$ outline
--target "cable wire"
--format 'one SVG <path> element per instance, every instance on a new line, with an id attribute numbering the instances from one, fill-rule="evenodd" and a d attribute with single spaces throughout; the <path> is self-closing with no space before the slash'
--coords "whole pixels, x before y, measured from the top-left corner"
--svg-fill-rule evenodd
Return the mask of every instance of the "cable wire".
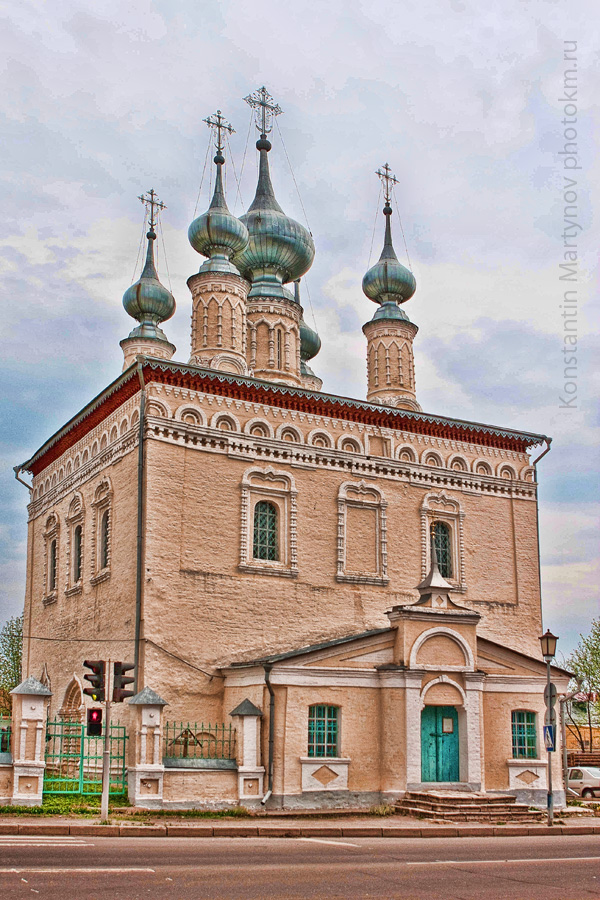
<path id="1" fill-rule="evenodd" d="M 234 176 L 237 186 L 236 199 L 234 202 L 234 209 L 237 202 L 238 195 L 244 207 L 243 199 L 241 195 L 241 182 L 240 184 L 241 174 L 239 180 L 238 178 L 230 142 L 228 133 L 226 134 L 227 148 L 228 148 L 229 158 L 231 160 Z M 227 168 L 226 170 L 226 176 L 227 174 Z"/>
<path id="2" fill-rule="evenodd" d="M 132 282 L 135 280 L 136 274 L 138 270 L 145 232 L 146 232 L 147 222 L 147 211 L 146 209 L 144 216 L 138 249 L 133 273 L 132 278 Z"/>
<path id="3" fill-rule="evenodd" d="M 375 233 L 376 227 L 379 211 L 380 203 L 382 192 L 382 186 L 380 185 L 376 208 L 372 237 L 369 255 L 369 259 L 367 268 L 370 268 L 371 264 L 372 255 Z"/>
<path id="4" fill-rule="evenodd" d="M 194 209 L 193 218 L 196 218 L 196 214 L 200 198 L 207 165 L 209 153 L 211 145 L 210 136 L 207 146 L 200 184 L 198 193 Z"/>
<path id="5" fill-rule="evenodd" d="M 412 273 L 412 267 L 411 263 L 404 231 L 401 217 L 394 187 L 392 188 L 394 199 L 394 204 L 396 208 L 398 214 L 398 218 L 403 239 L 409 269 Z"/>
<path id="6" fill-rule="evenodd" d="M 164 239 L 164 230 L 162 222 L 161 210 L 159 208 L 157 218 L 158 220 L 159 228 L 163 250 L 163 253 L 165 262 L 165 266 L 167 274 L 167 278 L 169 285 L 169 289 L 172 293 L 172 287 L 169 270 L 165 244 Z"/>
<path id="7" fill-rule="evenodd" d="M 312 237 L 312 233 L 306 212 L 298 186 L 291 163 L 283 138 L 281 130 L 275 117 L 275 123 L 282 145 L 284 152 L 296 190 L 304 216 L 308 229 Z"/>

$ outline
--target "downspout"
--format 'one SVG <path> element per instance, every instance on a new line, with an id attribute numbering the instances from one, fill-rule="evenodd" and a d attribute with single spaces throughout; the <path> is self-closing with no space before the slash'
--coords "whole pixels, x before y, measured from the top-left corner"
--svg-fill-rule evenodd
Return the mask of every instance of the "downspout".
<path id="1" fill-rule="evenodd" d="M 273 789 L 274 746 L 275 699 L 273 688 L 270 679 L 270 675 L 272 666 L 264 665 L 265 681 L 270 697 L 269 704 L 269 730 L 268 753 L 267 786 L 267 791 L 260 802 L 265 805 L 271 796 Z"/>
<path id="2" fill-rule="evenodd" d="M 144 472 L 145 403 L 146 399 L 145 386 L 142 366 L 138 357 L 137 370 L 141 390 L 139 420 L 138 453 L 137 502 L 137 537 L 136 560 L 135 629 L 134 670 L 134 690 L 136 694 L 140 690 L 138 673 L 139 667 L 142 597 L 143 565 L 143 494 Z"/>
<path id="3" fill-rule="evenodd" d="M 33 522 L 28 522 L 28 565 L 29 575 L 28 580 L 29 586 L 27 632 L 27 650 L 26 657 L 27 661 L 26 670 L 26 674 L 24 674 L 22 664 L 21 673 L 21 679 L 28 677 L 30 664 L 32 612 L 33 580 L 33 569 L 34 547 L 35 535 Z M 19 476 L 22 470 L 22 466 L 14 466 L 15 479 L 30 490 L 30 501 L 33 488 Z"/>
<path id="4" fill-rule="evenodd" d="M 552 438 L 545 438 L 546 442 L 546 447 L 543 451 L 532 463 L 534 470 L 534 474 L 536 486 L 536 523 L 537 541 L 538 563 L 538 578 L 540 594 L 540 612 L 542 612 L 541 605 L 541 592 L 542 588 L 541 579 L 541 562 L 540 539 L 539 512 L 539 501 L 537 493 L 538 478 L 537 477 L 537 465 L 542 458 L 549 452 L 551 448 Z"/>

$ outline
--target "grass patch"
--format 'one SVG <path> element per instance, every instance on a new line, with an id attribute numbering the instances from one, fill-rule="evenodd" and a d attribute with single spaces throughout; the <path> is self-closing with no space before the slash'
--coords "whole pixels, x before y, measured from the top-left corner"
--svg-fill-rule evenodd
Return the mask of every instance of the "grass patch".
<path id="1" fill-rule="evenodd" d="M 41 805 L 32 807 L 26 806 L 16 806 L 12 805 L 0 806 L 0 815 L 9 815 L 60 816 L 64 815 L 73 816 L 97 816 L 100 811 L 101 799 L 100 795 L 45 795 Z M 109 809 L 128 805 L 127 794 L 112 795 L 109 799 Z"/>
<path id="2" fill-rule="evenodd" d="M 375 805 L 370 807 L 368 811 L 369 815 L 380 817 L 384 817 L 394 815 L 396 811 L 394 806 L 389 804 L 381 804 L 379 805 Z"/>
<path id="3" fill-rule="evenodd" d="M 166 818 L 170 817 L 199 819 L 206 818 L 247 818 L 253 815 L 246 807 L 234 807 L 232 808 L 216 810 L 204 809 L 174 810 L 166 810 L 162 809 L 154 810 L 133 810 L 127 818 Z"/>

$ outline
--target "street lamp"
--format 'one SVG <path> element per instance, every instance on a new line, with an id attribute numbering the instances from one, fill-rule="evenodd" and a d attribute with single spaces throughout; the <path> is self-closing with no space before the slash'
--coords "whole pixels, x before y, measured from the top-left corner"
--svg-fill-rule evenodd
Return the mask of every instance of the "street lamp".
<path id="1" fill-rule="evenodd" d="M 556 719 L 554 706 L 556 699 L 556 688 L 551 682 L 551 663 L 556 653 L 557 637 L 548 630 L 540 638 L 542 652 L 547 668 L 547 683 L 545 692 L 546 714 L 545 725 L 549 726 L 550 738 L 545 742 L 548 749 L 547 756 L 547 800 L 548 822 L 549 827 L 553 824 L 553 812 L 552 765 L 551 752 L 555 749 Z"/>

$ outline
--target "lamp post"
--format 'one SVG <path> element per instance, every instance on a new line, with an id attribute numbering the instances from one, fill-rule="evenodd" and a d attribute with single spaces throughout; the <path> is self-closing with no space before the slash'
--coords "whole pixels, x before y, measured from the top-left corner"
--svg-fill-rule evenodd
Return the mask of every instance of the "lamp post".
<path id="1" fill-rule="evenodd" d="M 547 683 L 545 692 L 546 714 L 546 726 L 551 726 L 552 741 L 548 744 L 547 761 L 547 801 L 548 823 L 550 827 L 553 823 L 553 813 L 552 764 L 551 753 L 555 748 L 556 725 L 556 717 L 554 707 L 556 696 L 556 688 L 551 682 L 551 663 L 555 655 L 558 638 L 551 633 L 549 629 L 540 638 L 542 652 L 547 668 Z"/>

